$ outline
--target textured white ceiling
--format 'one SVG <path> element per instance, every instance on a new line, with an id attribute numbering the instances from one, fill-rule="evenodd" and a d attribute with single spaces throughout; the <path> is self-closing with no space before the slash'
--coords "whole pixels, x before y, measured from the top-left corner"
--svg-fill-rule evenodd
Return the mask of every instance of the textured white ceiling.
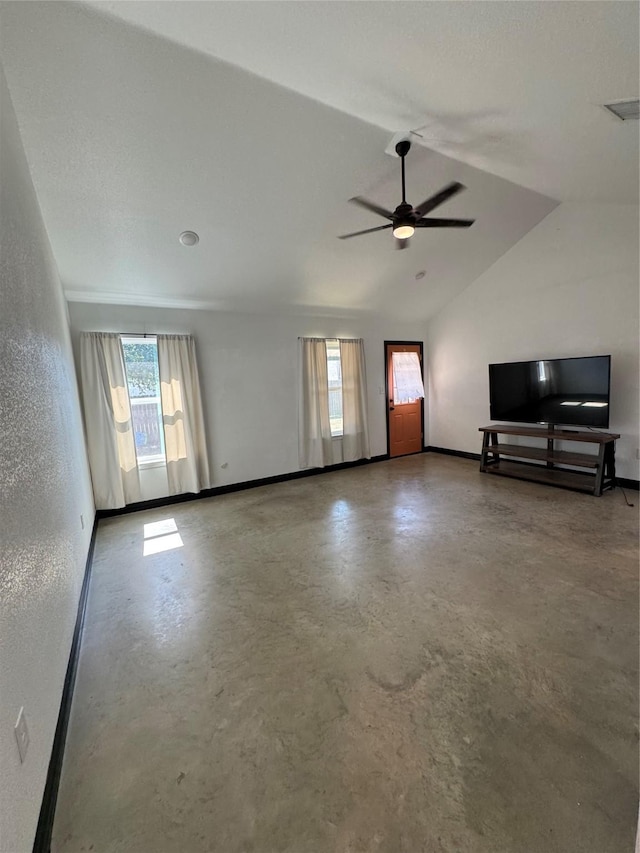
<path id="1" fill-rule="evenodd" d="M 72 298 L 125 304 L 202 305 L 253 311 L 374 311 L 407 318 L 429 317 L 467 286 L 554 207 L 552 197 L 637 201 L 637 126 L 621 123 L 598 106 L 600 101 L 633 95 L 629 66 L 637 62 L 637 37 L 629 37 L 635 3 L 4 3 L 0 7 L 2 57 L 29 163 L 66 293 Z M 384 155 L 391 131 L 418 126 L 431 116 L 431 128 L 451 139 L 437 151 L 415 146 L 407 161 L 408 199 L 416 204 L 448 182 L 460 179 L 469 189 L 438 210 L 439 216 L 469 216 L 478 220 L 470 230 L 417 233 L 408 252 L 394 252 L 392 239 L 384 232 L 343 242 L 335 235 L 380 224 L 375 216 L 346 202 L 353 195 L 364 195 L 391 209 L 399 202 L 399 161 Z M 202 238 L 194 250 L 178 243 L 179 232 L 193 228 Z M 542 19 L 549 8 L 548 58 L 537 53 L 543 48 Z M 590 122 L 598 128 L 597 143 L 581 135 Z M 555 7 L 583 6 L 582 17 Z M 606 37 L 595 39 L 591 27 L 604 29 Z M 537 121 L 552 102 L 552 117 Z M 416 283 L 415 272 L 426 269 L 426 277 Z"/>
<path id="2" fill-rule="evenodd" d="M 639 96 L 639 3 L 616 0 L 555 2 L 551 0 L 500 2 L 459 1 L 333 2 L 280 2 L 126 2 L 92 3 L 96 7 L 250 71 L 376 125 L 394 131 L 421 128 L 427 146 L 560 200 L 590 199 L 634 202 L 638 201 L 638 122 L 623 123 L 601 111 L 602 103 Z"/>

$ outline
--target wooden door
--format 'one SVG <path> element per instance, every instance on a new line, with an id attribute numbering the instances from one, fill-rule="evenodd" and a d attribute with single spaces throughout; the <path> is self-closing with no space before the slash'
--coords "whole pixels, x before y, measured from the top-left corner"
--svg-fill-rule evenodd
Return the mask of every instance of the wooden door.
<path id="1" fill-rule="evenodd" d="M 423 399 L 405 403 L 397 403 L 394 399 L 394 382 L 392 360 L 392 352 L 417 352 L 422 368 L 423 347 L 421 342 L 385 342 L 386 382 L 387 424 L 388 450 L 390 458 L 419 452 L 423 451 L 423 438 L 424 404 Z"/>

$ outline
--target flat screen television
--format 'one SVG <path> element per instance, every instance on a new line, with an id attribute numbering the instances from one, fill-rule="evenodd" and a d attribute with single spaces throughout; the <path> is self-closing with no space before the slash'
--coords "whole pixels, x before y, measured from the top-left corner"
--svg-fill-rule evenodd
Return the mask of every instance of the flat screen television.
<path id="1" fill-rule="evenodd" d="M 490 418 L 494 421 L 568 425 L 604 428 L 609 426 L 610 368 L 611 356 L 605 355 L 570 358 L 552 359 L 495 364 L 489 364 L 490 404 Z"/>

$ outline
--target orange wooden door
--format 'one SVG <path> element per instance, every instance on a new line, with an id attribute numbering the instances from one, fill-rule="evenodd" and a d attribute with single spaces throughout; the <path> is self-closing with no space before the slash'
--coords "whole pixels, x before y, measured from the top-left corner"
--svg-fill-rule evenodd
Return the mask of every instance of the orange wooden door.
<path id="1" fill-rule="evenodd" d="M 421 343 L 385 342 L 385 351 L 387 384 L 387 427 L 389 455 L 395 457 L 423 451 L 423 399 L 418 399 L 412 402 L 398 403 L 393 399 L 395 395 L 392 356 L 393 352 L 417 352 L 422 367 L 422 347 Z"/>

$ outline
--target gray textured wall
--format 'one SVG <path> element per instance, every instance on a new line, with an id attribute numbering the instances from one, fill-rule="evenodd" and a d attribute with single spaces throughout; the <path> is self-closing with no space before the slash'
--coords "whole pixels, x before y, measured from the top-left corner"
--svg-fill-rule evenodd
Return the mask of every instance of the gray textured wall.
<path id="1" fill-rule="evenodd" d="M 70 342 L 65 301 L 25 157 L 4 74 L 0 68 L 0 542 L 0 850 L 15 853 L 31 850 L 39 812 L 72 637 L 94 513 Z M 20 707 L 24 706 L 31 741 L 25 763 L 21 765 L 13 730 Z M 84 514 L 85 530 L 81 528 L 80 514 Z"/>

